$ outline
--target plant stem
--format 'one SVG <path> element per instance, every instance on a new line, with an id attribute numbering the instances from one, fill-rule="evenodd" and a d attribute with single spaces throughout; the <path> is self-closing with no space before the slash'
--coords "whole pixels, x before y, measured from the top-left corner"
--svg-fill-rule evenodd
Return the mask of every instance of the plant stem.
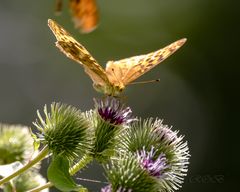
<path id="1" fill-rule="evenodd" d="M 38 154 L 35 158 L 31 160 L 25 165 L 21 168 L 10 175 L 0 180 L 0 185 L 1 185 L 9 181 L 13 178 L 21 174 L 25 171 L 30 168 L 34 165 L 40 161 L 44 158 L 45 158 L 49 151 L 47 147 L 44 147 Z"/>
<path id="2" fill-rule="evenodd" d="M 69 171 L 70 175 L 73 175 L 88 164 L 93 160 L 93 157 L 89 155 L 85 154 L 87 155 L 85 155 L 72 167 L 71 167 Z"/>

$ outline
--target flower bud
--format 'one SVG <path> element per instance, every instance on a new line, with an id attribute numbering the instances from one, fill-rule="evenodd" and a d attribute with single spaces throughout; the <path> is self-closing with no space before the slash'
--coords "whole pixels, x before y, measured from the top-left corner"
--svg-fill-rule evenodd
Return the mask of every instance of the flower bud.
<path id="1" fill-rule="evenodd" d="M 45 121 L 38 111 L 38 116 L 39 120 L 37 120 L 34 124 L 41 133 L 39 135 L 42 142 L 48 146 L 49 150 L 53 152 L 54 155 L 61 154 L 66 156 L 67 158 L 72 159 L 78 157 L 78 155 L 82 155 L 89 149 L 90 145 L 89 135 L 90 125 L 81 112 L 74 107 L 63 104 L 57 103 L 52 103 L 50 109 L 49 113 L 46 106 L 44 107 Z"/>

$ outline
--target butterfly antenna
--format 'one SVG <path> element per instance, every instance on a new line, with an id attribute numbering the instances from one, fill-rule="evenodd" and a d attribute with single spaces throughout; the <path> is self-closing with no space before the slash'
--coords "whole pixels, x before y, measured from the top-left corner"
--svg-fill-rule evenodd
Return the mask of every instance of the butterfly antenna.
<path id="1" fill-rule="evenodd" d="M 96 183 L 101 183 L 108 184 L 108 182 L 104 182 L 102 181 L 89 179 L 81 178 L 75 178 L 82 181 L 84 181 Z"/>
<path id="2" fill-rule="evenodd" d="M 60 15 L 62 10 L 62 4 L 63 6 L 62 0 L 56 0 L 55 14 L 58 15 Z"/>
<path id="3" fill-rule="evenodd" d="M 128 85 L 141 84 L 151 83 L 160 82 L 160 79 L 155 79 L 155 80 L 141 81 L 137 82 L 133 82 Z"/>

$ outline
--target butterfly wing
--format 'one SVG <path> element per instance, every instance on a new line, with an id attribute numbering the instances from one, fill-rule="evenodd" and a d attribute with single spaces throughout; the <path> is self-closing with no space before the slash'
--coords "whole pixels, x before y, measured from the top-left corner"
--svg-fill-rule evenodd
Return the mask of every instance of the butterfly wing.
<path id="1" fill-rule="evenodd" d="M 156 66 L 163 61 L 181 47 L 186 41 L 186 39 L 181 39 L 163 48 L 151 53 L 147 54 L 128 58 L 117 61 L 109 61 L 106 66 L 106 71 L 109 81 L 116 86 L 122 85 L 125 86 Z"/>
<path id="2" fill-rule="evenodd" d="M 70 35 L 65 29 L 55 22 L 49 18 L 48 23 L 48 24 L 50 28 L 54 34 L 57 40 L 56 45 L 67 57 L 77 62 L 83 66 L 85 70 L 85 71 L 90 77 L 93 81 L 95 85 L 101 86 L 105 86 L 109 85 L 109 81 L 104 70 L 91 55 L 87 50 Z"/>
<path id="3" fill-rule="evenodd" d="M 75 27 L 81 30 L 82 32 L 87 33 L 88 33 L 95 29 L 98 23 L 99 17 L 98 9 L 97 8 L 96 1 L 94 0 L 70 0 L 69 2 L 70 8 L 73 18 L 74 24 L 75 22 Z"/>

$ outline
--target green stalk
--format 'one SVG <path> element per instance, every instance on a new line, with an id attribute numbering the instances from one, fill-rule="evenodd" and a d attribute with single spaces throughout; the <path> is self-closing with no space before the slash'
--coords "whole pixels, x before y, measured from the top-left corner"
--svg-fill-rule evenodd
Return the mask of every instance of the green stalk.
<path id="1" fill-rule="evenodd" d="M 71 167 L 69 171 L 70 175 L 73 175 L 88 164 L 93 160 L 93 157 L 89 155 L 85 154 L 87 155 L 85 155 L 72 167 Z"/>
<path id="2" fill-rule="evenodd" d="M 35 158 L 31 160 L 25 165 L 21 168 L 10 175 L 0 180 L 0 186 L 5 183 L 9 181 L 13 178 L 21 174 L 43 159 L 45 158 L 49 151 L 47 147 L 44 147 L 38 154 Z"/>

